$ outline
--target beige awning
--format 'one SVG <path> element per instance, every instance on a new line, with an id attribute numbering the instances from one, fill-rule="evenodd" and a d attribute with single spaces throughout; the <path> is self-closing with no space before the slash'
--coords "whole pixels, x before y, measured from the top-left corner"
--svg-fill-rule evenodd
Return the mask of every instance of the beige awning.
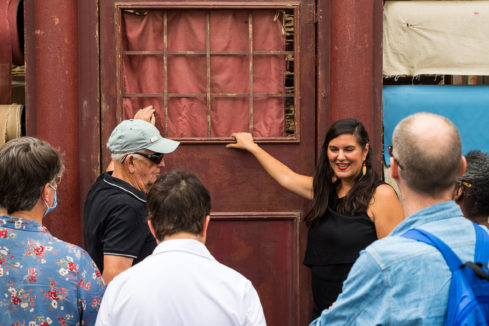
<path id="1" fill-rule="evenodd" d="M 384 5 L 383 30 L 383 72 L 384 76 L 431 74 L 467 75 L 489 75 L 489 1 L 385 1 Z"/>

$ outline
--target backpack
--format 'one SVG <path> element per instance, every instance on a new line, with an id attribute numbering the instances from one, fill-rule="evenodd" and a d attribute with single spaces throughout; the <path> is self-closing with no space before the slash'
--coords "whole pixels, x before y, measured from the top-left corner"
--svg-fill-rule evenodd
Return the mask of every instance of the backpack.
<path id="1" fill-rule="evenodd" d="M 467 262 L 463 264 L 456 254 L 442 241 L 432 234 L 426 231 L 418 229 L 412 229 L 404 233 L 403 237 L 423 242 L 433 246 L 440 251 L 448 265 L 452 273 L 452 277 L 450 285 L 445 326 L 460 325 L 474 326 L 477 325 L 489 325 L 489 271 L 488 267 L 489 257 L 489 236 L 487 232 L 478 225 L 474 224 L 476 239 L 474 262 Z"/>

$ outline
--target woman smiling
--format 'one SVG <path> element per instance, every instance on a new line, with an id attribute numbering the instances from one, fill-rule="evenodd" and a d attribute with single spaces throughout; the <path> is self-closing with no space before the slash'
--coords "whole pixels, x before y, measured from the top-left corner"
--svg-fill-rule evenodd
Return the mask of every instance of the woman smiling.
<path id="1" fill-rule="evenodd" d="M 311 268 L 314 309 L 314 318 L 333 303 L 341 292 L 342 284 L 361 250 L 377 239 L 387 236 L 403 218 L 402 208 L 395 192 L 391 187 L 380 180 L 372 166 L 368 133 L 361 122 L 351 119 L 342 119 L 334 123 L 327 132 L 322 148 L 318 166 L 314 178 L 296 173 L 269 154 L 253 141 L 252 135 L 248 133 L 233 133 L 236 143 L 226 145 L 230 148 L 244 149 L 252 153 L 266 171 L 283 187 L 305 198 L 313 200 L 312 207 L 303 220 L 309 228 L 304 264 Z"/>

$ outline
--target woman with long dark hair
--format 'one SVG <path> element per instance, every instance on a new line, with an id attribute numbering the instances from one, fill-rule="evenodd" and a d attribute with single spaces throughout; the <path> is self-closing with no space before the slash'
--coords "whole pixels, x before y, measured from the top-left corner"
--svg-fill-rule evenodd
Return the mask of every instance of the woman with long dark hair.
<path id="1" fill-rule="evenodd" d="M 253 141 L 252 135 L 248 133 L 232 133 L 237 142 L 225 147 L 246 150 L 253 154 L 266 171 L 283 187 L 305 198 L 313 200 L 312 207 L 303 220 L 309 228 L 304 264 L 311 268 L 314 309 L 314 317 L 318 317 L 322 310 L 326 309 L 334 302 L 341 291 L 342 284 L 360 251 L 379 238 L 385 237 L 403 218 L 402 208 L 394 189 L 381 181 L 372 166 L 368 133 L 362 123 L 353 119 L 343 119 L 337 121 L 331 126 L 326 135 L 314 178 L 296 173 L 269 154 Z"/>

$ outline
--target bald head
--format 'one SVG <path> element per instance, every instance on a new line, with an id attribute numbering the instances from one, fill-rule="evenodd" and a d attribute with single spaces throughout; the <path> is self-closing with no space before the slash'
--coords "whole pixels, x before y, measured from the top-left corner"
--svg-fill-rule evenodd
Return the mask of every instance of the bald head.
<path id="1" fill-rule="evenodd" d="M 462 165 L 461 140 L 457 128 L 447 119 L 439 115 L 428 113 L 418 113 L 403 119 L 396 127 L 393 134 L 393 141 L 394 155 L 403 167 L 400 172 L 402 177 L 412 190 L 435 197 L 441 192 L 451 189 L 455 184 Z"/>

